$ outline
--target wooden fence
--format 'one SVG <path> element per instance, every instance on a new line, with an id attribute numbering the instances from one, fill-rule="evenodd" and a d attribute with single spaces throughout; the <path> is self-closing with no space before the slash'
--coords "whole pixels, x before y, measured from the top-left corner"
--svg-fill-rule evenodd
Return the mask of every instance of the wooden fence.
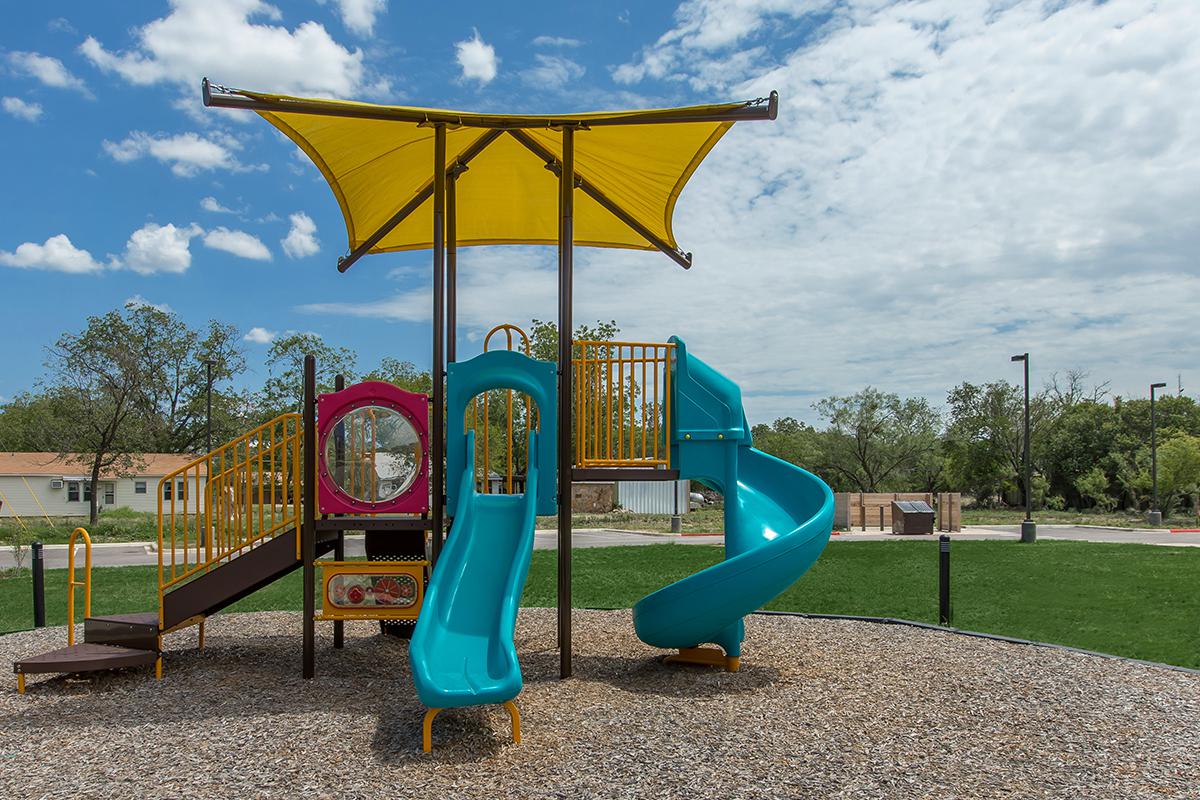
<path id="1" fill-rule="evenodd" d="M 891 503 L 896 500 L 903 501 L 924 501 L 934 508 L 936 513 L 936 529 L 940 531 L 961 531 L 961 493 L 880 493 L 840 492 L 835 494 L 835 505 L 834 528 L 839 531 L 891 529 Z"/>

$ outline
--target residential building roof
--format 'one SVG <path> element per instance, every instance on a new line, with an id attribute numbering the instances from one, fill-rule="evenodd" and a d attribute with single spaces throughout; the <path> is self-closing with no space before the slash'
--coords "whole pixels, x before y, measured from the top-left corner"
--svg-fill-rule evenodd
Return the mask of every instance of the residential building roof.
<path id="1" fill-rule="evenodd" d="M 0 475 L 75 477 L 90 475 L 91 454 L 61 454 L 53 452 L 0 452 Z M 194 461 L 198 457 L 188 454 L 146 453 L 135 456 L 141 465 L 121 474 L 111 468 L 103 469 L 101 478 L 109 480 L 119 477 L 160 477 L 173 472 Z M 200 472 L 206 471 L 201 465 Z"/>

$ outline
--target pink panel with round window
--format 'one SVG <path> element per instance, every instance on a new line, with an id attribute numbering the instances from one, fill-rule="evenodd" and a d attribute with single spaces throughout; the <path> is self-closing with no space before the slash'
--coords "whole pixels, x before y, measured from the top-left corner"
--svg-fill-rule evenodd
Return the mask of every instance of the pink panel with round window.
<path id="1" fill-rule="evenodd" d="M 424 395 L 405 391 L 388 383 L 371 381 L 354 385 L 342 391 L 318 396 L 318 503 L 320 514 L 424 513 L 429 510 L 428 441 L 428 398 Z"/>

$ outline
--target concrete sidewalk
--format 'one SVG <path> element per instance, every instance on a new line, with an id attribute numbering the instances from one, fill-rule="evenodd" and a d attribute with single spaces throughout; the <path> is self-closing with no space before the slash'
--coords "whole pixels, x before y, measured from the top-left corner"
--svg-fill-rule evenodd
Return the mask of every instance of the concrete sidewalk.
<path id="1" fill-rule="evenodd" d="M 1123 529 L 1082 526 L 1059 526 L 1047 525 L 1038 527 L 1038 539 L 1117 543 L 1135 543 L 1162 546 L 1200 547 L 1200 533 L 1172 533 L 1163 529 Z M 605 529 L 578 529 L 573 532 L 573 544 L 575 549 L 618 546 L 634 546 L 669 543 L 689 545 L 723 545 L 723 535 L 680 535 L 653 532 Z M 93 545 L 93 566 L 158 565 L 158 556 L 156 543 L 137 542 L 133 543 L 98 543 Z M 950 536 L 955 541 L 990 540 L 1019 540 L 1019 526 L 972 526 Z M 869 541 L 929 541 L 938 535 L 899 536 L 887 529 L 883 530 L 835 533 L 830 542 Z M 45 545 L 45 568 L 52 569 L 67 567 L 67 545 Z M 365 556 L 364 541 L 362 534 L 349 534 L 347 538 L 346 555 L 352 558 Z M 535 549 L 555 549 L 557 536 L 555 530 L 538 530 L 535 534 Z M 0 549 L 0 568 L 9 568 L 16 565 L 10 548 Z M 83 564 L 82 546 L 78 546 L 75 565 L 81 568 Z M 184 551 L 176 550 L 176 564 L 184 563 Z M 27 552 L 24 565 L 29 566 L 30 557 Z M 194 554 L 188 554 L 188 560 L 194 562 Z"/>

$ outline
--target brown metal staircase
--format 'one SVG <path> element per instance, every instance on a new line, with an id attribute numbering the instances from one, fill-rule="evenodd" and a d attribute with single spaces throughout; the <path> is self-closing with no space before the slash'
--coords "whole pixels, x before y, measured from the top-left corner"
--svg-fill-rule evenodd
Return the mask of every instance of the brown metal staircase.
<path id="1" fill-rule="evenodd" d="M 68 646 L 14 662 L 19 691 L 24 692 L 26 674 L 77 673 L 155 665 L 157 678 L 162 674 L 162 642 L 165 634 L 193 625 L 200 625 L 200 648 L 203 644 L 205 619 L 302 566 L 299 536 L 301 509 L 303 431 L 299 415 L 287 413 L 164 477 L 159 484 L 159 610 L 133 614 L 90 615 L 90 540 L 81 528 L 87 552 L 84 581 L 74 581 L 74 533 L 69 546 L 70 568 L 68 583 Z M 74 589 L 85 589 L 84 642 L 74 644 Z M 329 552 L 336 545 L 337 533 L 317 534 L 317 555 Z"/>

